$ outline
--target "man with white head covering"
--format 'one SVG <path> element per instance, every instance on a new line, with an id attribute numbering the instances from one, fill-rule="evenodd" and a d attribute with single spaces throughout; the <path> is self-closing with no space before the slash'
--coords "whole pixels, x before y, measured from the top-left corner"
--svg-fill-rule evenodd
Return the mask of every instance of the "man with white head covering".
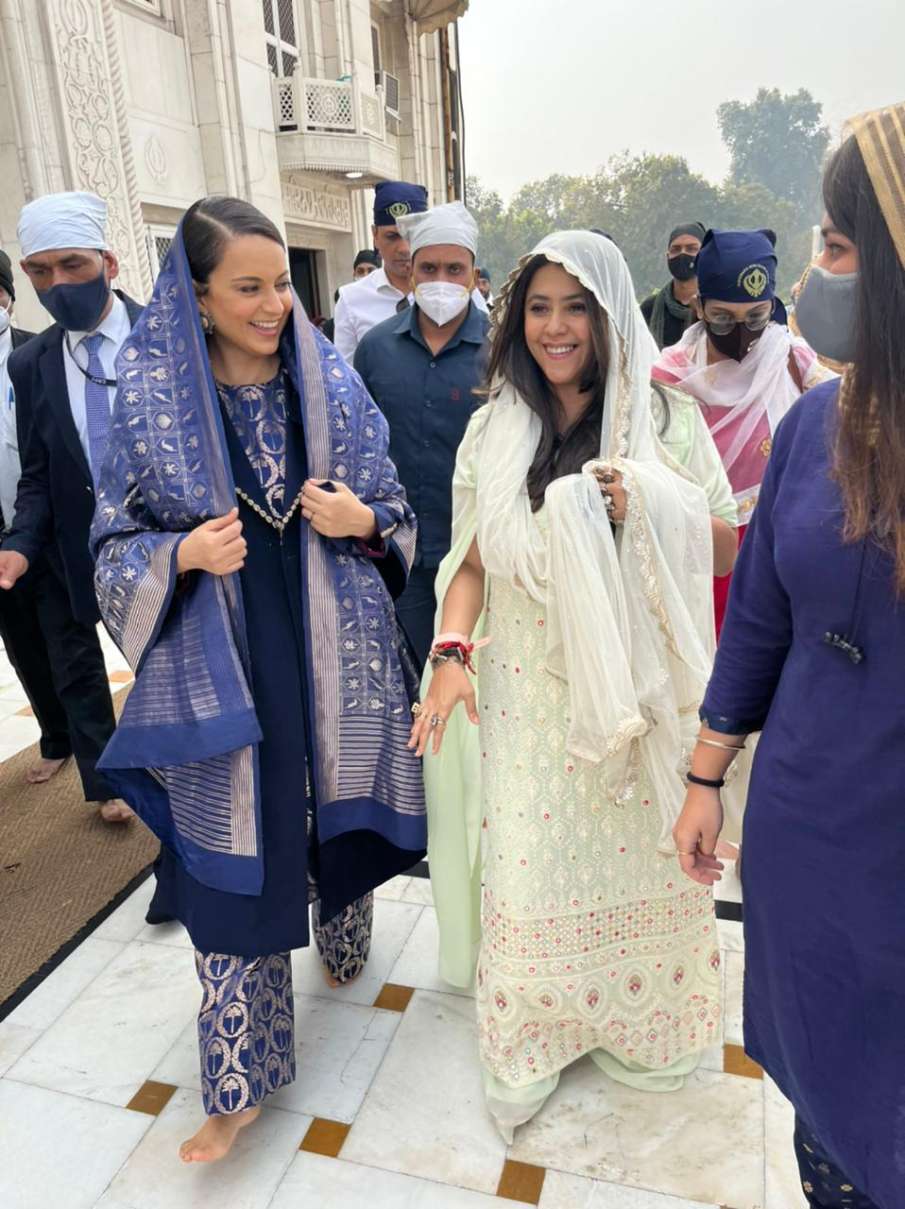
<path id="1" fill-rule="evenodd" d="M 428 211 L 428 191 L 421 185 L 398 181 L 383 181 L 376 186 L 374 198 L 372 236 L 375 248 L 382 258 L 380 267 L 363 279 L 341 287 L 335 311 L 334 340 L 337 349 L 350 364 L 362 337 L 375 326 L 410 307 L 411 250 L 405 230 L 406 219 Z M 482 297 L 475 288 L 474 298 L 480 309 L 487 309 Z"/>
<path id="2" fill-rule="evenodd" d="M 456 453 L 469 419 L 479 400 L 473 392 L 483 382 L 489 318 L 473 299 L 476 276 L 477 224 L 461 201 L 398 218 L 399 231 L 411 246 L 413 305 L 370 330 L 359 343 L 353 364 L 387 419 L 390 431 L 390 454 L 419 522 L 416 557 L 406 590 L 396 603 L 398 616 L 420 660 L 425 661 L 432 640 L 435 607 L 434 582 L 438 566 L 449 550 L 452 518 L 451 489 Z"/>
<path id="3" fill-rule="evenodd" d="M 94 767 L 115 726 L 105 666 L 96 630 L 99 619 L 88 540 L 94 509 L 94 483 L 105 449 L 114 399 L 116 357 L 141 308 L 110 285 L 119 272 L 117 258 L 106 242 L 106 203 L 93 193 L 69 192 L 43 196 L 23 207 L 18 226 L 22 268 L 55 323 L 10 355 L 9 373 L 15 395 L 22 468 L 12 528 L 0 551 L 0 589 L 7 590 L 38 560 L 47 564 L 39 608 L 59 692 L 68 716 L 73 748 L 87 801 L 99 802 L 103 819 L 120 823 L 132 815 Z"/>

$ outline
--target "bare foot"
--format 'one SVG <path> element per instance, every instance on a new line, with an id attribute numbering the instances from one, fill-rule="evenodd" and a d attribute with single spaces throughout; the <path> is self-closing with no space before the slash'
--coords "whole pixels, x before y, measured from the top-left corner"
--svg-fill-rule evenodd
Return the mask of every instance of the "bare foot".
<path id="1" fill-rule="evenodd" d="M 42 784 L 47 782 L 61 770 L 67 758 L 59 759 L 42 758 L 36 764 L 29 768 L 26 774 L 26 781 L 31 784 Z"/>
<path id="2" fill-rule="evenodd" d="M 359 977 L 362 972 L 361 969 L 354 977 L 346 979 L 342 982 L 334 977 L 326 967 L 322 967 L 325 981 L 329 988 L 335 989 L 341 986 L 349 985 Z"/>
<path id="3" fill-rule="evenodd" d="M 260 1113 L 261 1109 L 259 1105 L 237 1113 L 209 1116 L 205 1123 L 193 1137 L 182 1144 L 179 1151 L 180 1158 L 184 1163 L 218 1161 L 228 1154 L 240 1130 L 254 1121 Z"/>
<path id="4" fill-rule="evenodd" d="M 105 823 L 125 823 L 134 818 L 134 812 L 121 800 L 115 799 L 99 803 L 99 814 Z"/>

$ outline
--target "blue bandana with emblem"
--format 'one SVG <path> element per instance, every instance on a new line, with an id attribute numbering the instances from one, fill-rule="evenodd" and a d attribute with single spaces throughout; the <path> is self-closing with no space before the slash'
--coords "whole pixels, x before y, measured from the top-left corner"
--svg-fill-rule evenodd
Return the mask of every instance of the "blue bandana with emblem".
<path id="1" fill-rule="evenodd" d="M 700 298 L 735 303 L 750 303 L 774 299 L 777 262 L 774 246 L 775 236 L 767 230 L 747 230 L 727 231 L 709 230 L 705 236 L 695 264 Z"/>
<path id="2" fill-rule="evenodd" d="M 395 226 L 399 218 L 409 214 L 425 212 L 428 208 L 428 195 L 425 186 L 398 181 L 380 182 L 375 188 L 374 209 L 374 226 Z"/>
<path id="3" fill-rule="evenodd" d="M 259 895 L 264 878 L 258 767 L 259 727 L 254 708 L 240 577 L 195 572 L 178 583 L 176 557 L 179 542 L 194 526 L 230 511 L 237 500 L 223 425 L 180 227 L 150 299 L 120 353 L 109 447 L 101 470 L 90 546 L 96 559 L 96 588 L 103 620 L 135 671 L 136 681 L 99 766 L 149 827 L 199 882 L 218 890 Z M 311 767 L 320 841 L 353 831 L 370 830 L 403 849 L 422 850 L 427 839 L 420 763 L 406 746 L 412 720 L 392 600 L 379 570 L 355 541 L 322 538 L 303 522 L 300 531 L 308 706 L 313 728 Z M 415 554 L 415 521 L 388 455 L 388 426 L 357 375 L 312 324 L 297 299 L 280 348 L 282 364 L 299 398 L 309 477 L 345 482 L 373 510 L 390 552 L 408 569 Z"/>

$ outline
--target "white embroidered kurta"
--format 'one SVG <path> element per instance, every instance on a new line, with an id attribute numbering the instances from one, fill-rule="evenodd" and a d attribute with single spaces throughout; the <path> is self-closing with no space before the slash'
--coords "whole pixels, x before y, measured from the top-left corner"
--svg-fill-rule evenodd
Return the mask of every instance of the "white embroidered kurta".
<path id="1" fill-rule="evenodd" d="M 490 581 L 486 626 L 494 641 L 481 656 L 480 693 L 484 860 L 483 925 L 478 970 L 478 1007 L 482 1061 L 491 1072 L 510 1086 L 524 1085 L 558 1071 L 595 1047 L 653 1069 L 661 1069 L 719 1040 L 719 951 L 710 892 L 683 878 L 675 859 L 657 851 L 662 821 L 637 765 L 617 802 L 606 798 L 599 767 L 566 754 L 568 692 L 565 683 L 545 671 L 545 609 L 502 579 Z"/>

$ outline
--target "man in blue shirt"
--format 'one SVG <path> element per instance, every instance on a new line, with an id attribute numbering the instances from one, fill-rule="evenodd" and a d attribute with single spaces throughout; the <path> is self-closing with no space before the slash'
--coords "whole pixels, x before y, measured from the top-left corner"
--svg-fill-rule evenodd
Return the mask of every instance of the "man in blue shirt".
<path id="1" fill-rule="evenodd" d="M 456 455 L 469 419 L 480 402 L 474 391 L 483 383 L 489 318 L 470 298 L 475 285 L 476 222 L 462 204 L 457 202 L 398 219 L 398 227 L 411 246 L 414 305 L 371 329 L 360 341 L 353 364 L 390 424 L 390 453 L 419 522 L 415 563 L 406 589 L 397 602 L 398 616 L 420 660 L 425 663 L 433 638 L 435 608 L 434 583 L 438 565 L 451 546 L 452 484 Z"/>

